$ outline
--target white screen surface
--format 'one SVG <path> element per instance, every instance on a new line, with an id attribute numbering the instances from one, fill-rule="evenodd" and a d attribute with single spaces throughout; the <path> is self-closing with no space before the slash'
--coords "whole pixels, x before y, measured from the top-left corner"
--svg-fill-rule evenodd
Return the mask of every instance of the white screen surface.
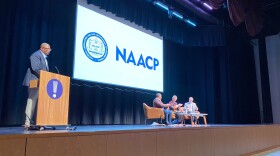
<path id="1" fill-rule="evenodd" d="M 115 20 L 107 17 L 85 7 L 78 5 L 77 10 L 76 36 L 74 60 L 74 65 L 73 78 L 83 80 L 131 87 L 157 91 L 163 91 L 163 44 L 162 39 L 153 36 L 138 30 Z"/>

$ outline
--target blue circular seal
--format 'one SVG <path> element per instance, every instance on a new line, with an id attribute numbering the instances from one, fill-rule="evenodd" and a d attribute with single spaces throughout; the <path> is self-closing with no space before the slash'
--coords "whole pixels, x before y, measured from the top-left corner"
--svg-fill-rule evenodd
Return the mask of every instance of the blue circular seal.
<path id="1" fill-rule="evenodd" d="M 104 38 L 99 34 L 95 32 L 91 32 L 87 34 L 86 34 L 84 38 L 83 39 L 83 50 L 87 57 L 91 60 L 95 62 L 101 62 L 107 57 L 108 53 L 108 47 L 106 42 Z"/>
<path id="2" fill-rule="evenodd" d="M 63 91 L 63 87 L 60 81 L 56 79 L 52 79 L 48 82 L 47 87 L 47 92 L 50 98 L 55 99 L 57 99 L 61 97 Z"/>

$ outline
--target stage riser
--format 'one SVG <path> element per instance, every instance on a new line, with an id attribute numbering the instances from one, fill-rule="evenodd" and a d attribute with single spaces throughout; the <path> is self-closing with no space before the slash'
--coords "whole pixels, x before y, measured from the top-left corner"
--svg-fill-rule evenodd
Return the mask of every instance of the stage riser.
<path id="1" fill-rule="evenodd" d="M 26 138 L 13 138 L 11 139 L 1 139 L 0 142 L 0 156 L 24 156 L 25 154 L 25 148 L 26 142 Z"/>
<path id="2" fill-rule="evenodd" d="M 0 156 L 14 156 L 25 156 L 25 147 L 26 149 L 26 156 L 79 156 L 162 156 L 168 156 L 172 155 L 177 156 L 236 156 L 256 151 L 273 146 L 280 145 L 280 126 L 249 126 L 245 127 L 227 127 L 213 128 L 209 127 L 193 128 L 182 128 L 160 129 L 152 130 L 130 131 L 105 132 L 103 133 L 98 132 L 80 133 L 74 133 L 71 135 L 63 136 L 62 134 L 49 136 L 40 135 L 27 137 L 26 143 L 24 138 L 8 138 L 0 140 Z"/>

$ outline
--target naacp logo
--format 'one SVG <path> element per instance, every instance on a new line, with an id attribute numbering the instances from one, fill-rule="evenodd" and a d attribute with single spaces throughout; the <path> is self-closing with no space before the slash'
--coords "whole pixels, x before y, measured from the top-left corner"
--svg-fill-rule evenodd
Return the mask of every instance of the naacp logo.
<path id="1" fill-rule="evenodd" d="M 94 32 L 89 32 L 91 33 L 86 34 L 84 38 L 83 39 L 83 48 L 84 52 L 89 59 L 95 62 L 101 62 L 107 57 L 108 53 L 108 47 L 106 42 L 104 38 L 99 34 Z"/>

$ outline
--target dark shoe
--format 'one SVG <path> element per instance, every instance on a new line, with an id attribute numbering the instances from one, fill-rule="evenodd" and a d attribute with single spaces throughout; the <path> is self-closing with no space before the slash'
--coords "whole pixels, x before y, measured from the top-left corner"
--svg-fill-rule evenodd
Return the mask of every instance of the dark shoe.
<path id="1" fill-rule="evenodd" d="M 172 125 L 172 123 L 168 122 L 167 121 L 166 125 Z"/>

